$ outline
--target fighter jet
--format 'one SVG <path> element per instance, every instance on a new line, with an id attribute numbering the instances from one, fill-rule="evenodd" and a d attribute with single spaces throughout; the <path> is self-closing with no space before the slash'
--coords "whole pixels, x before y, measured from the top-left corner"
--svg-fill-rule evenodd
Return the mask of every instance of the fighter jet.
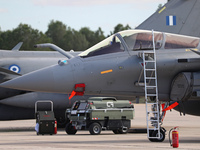
<path id="1" fill-rule="evenodd" d="M 164 102 L 182 102 L 186 101 L 190 102 L 191 108 L 185 113 L 192 113 L 195 107 L 192 106 L 193 101 L 199 100 L 200 85 L 198 84 L 200 66 L 199 65 L 200 58 L 198 50 L 200 46 L 200 38 L 161 32 L 153 32 L 146 30 L 128 30 L 117 33 L 111 36 L 94 46 L 74 57 L 65 61 L 64 63 L 45 68 L 8 81 L 1 84 L 2 87 L 24 90 L 57 93 L 76 95 L 89 95 L 142 96 L 150 97 L 150 101 L 155 101 L 154 88 L 158 88 L 158 100 Z M 150 87 L 148 95 L 146 93 L 144 89 L 156 79 L 158 84 Z M 151 63 L 155 58 L 152 54 L 152 49 L 155 49 L 156 58 L 156 71 Z M 145 66 L 149 68 L 145 71 L 152 71 L 147 78 L 144 72 Z M 200 115 L 199 109 L 195 110 L 196 115 Z M 155 71 L 157 76 L 153 75 Z M 162 129 L 159 133 L 163 133 Z"/>

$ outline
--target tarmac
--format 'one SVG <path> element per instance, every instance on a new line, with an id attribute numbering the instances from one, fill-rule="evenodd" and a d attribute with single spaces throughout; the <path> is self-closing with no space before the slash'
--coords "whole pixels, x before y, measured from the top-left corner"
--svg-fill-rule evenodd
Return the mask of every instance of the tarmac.
<path id="1" fill-rule="evenodd" d="M 47 149 L 49 150 L 54 149 L 63 150 L 61 149 L 80 150 L 116 150 L 142 149 L 155 150 L 164 150 L 173 149 L 170 145 L 168 135 L 170 129 L 176 126 L 179 126 L 179 149 L 184 150 L 200 150 L 200 117 L 188 115 L 184 116 L 180 116 L 180 113 L 174 110 L 168 111 L 164 120 L 163 126 L 167 131 L 165 141 L 156 143 L 154 142 L 150 142 L 147 138 L 147 134 L 143 132 L 141 133 L 115 134 L 111 131 L 102 131 L 100 135 L 90 135 L 88 131 L 78 131 L 76 135 L 67 135 L 64 129 L 59 129 L 57 135 L 41 135 L 37 136 L 34 130 L 35 124 L 35 120 L 29 120 L 7 121 L 0 121 L 0 149 Z M 135 104 L 135 119 L 130 123 L 133 129 L 141 130 L 146 128 L 145 104 Z"/>

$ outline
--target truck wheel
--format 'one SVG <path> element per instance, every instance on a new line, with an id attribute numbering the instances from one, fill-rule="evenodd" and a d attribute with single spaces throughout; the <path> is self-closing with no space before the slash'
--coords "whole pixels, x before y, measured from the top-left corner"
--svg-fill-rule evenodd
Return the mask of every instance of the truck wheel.
<path id="1" fill-rule="evenodd" d="M 101 126 L 97 123 L 92 123 L 89 127 L 89 131 L 91 135 L 99 135 L 100 134 L 102 129 L 101 130 Z"/>
<path id="2" fill-rule="evenodd" d="M 117 131 L 121 134 L 126 134 L 127 133 L 129 129 L 127 128 L 122 128 L 124 129 L 120 129 Z"/>
<path id="3" fill-rule="evenodd" d="M 66 126 L 65 130 L 67 134 L 72 135 L 76 134 L 77 130 L 75 129 L 74 128 L 71 123 L 68 123 Z"/>
<path id="4" fill-rule="evenodd" d="M 120 134 L 119 131 L 120 130 L 112 130 L 114 134 Z"/>

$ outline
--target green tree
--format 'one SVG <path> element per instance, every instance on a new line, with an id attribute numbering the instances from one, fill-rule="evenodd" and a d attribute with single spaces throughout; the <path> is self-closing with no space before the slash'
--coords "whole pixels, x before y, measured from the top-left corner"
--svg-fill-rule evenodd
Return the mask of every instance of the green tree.
<path id="1" fill-rule="evenodd" d="M 74 50 L 80 51 L 84 51 L 85 50 L 89 47 L 89 43 L 86 38 L 85 35 L 84 35 L 81 33 L 77 31 L 73 30 L 73 39 L 72 43 L 74 48 Z"/>
<path id="2" fill-rule="evenodd" d="M 51 42 L 51 40 L 41 32 L 40 31 L 36 29 L 32 29 L 31 26 L 30 26 L 26 24 L 19 24 L 19 26 L 11 31 L 12 30 L 9 30 L 5 32 L 1 33 L 0 38 L 0 44 L 2 49 L 11 49 L 19 42 L 23 42 L 22 48 L 20 49 L 29 50 L 33 50 L 34 48 L 32 47 L 36 44 L 41 43 Z M 40 49 L 35 49 L 38 50 L 42 50 Z M 46 49 L 41 49 L 44 50 L 48 50 Z"/>
<path id="3" fill-rule="evenodd" d="M 65 46 L 64 35 L 65 37 L 66 31 L 66 27 L 67 29 L 66 25 L 59 21 L 55 21 L 53 20 L 49 23 L 47 32 L 45 34 L 50 38 L 51 38 L 53 43 L 60 47 L 64 48 Z"/>
<path id="4" fill-rule="evenodd" d="M 156 11 L 160 10 L 163 6 L 162 4 L 159 4 L 157 10 Z M 167 0 L 168 3 L 170 0 Z"/>
<path id="5" fill-rule="evenodd" d="M 95 38 L 95 33 L 92 31 L 87 27 L 84 27 L 79 30 L 80 34 L 84 35 L 86 39 L 88 42 L 88 47 L 90 47 L 94 45 L 96 43 L 95 40 L 96 36 Z"/>
<path id="6" fill-rule="evenodd" d="M 114 31 L 110 33 L 113 34 L 114 34 L 121 31 L 131 29 L 131 28 L 128 24 L 125 26 L 121 25 L 123 24 L 119 24 L 114 27 Z"/>
<path id="7" fill-rule="evenodd" d="M 95 37 L 97 37 L 95 43 L 95 44 L 105 39 L 104 33 L 100 27 L 99 27 L 97 31 L 95 31 Z"/>
<path id="8" fill-rule="evenodd" d="M 160 10 L 161 9 L 163 5 L 161 4 L 159 4 L 157 10 L 156 11 Z"/>
<path id="9" fill-rule="evenodd" d="M 100 29 L 99 27 L 97 31 L 91 31 L 88 27 L 84 27 L 80 29 L 79 32 L 83 35 L 84 35 L 88 43 L 88 47 L 86 48 L 88 48 L 96 44 L 105 38 L 104 34 L 103 36 L 103 30 L 102 32 L 101 27 Z"/>

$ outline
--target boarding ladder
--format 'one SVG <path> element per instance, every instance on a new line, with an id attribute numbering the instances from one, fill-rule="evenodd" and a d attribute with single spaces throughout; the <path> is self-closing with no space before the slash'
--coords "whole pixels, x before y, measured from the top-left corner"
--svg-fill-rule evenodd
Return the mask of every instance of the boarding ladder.
<path id="1" fill-rule="evenodd" d="M 156 55 L 154 39 L 154 34 L 152 30 L 153 48 L 153 50 L 147 51 L 142 52 L 143 65 L 144 69 L 143 68 L 144 74 L 144 86 L 145 94 L 146 108 L 147 134 L 149 140 L 154 139 L 159 139 L 160 137 L 160 111 L 158 95 L 157 79 L 156 60 Z"/>

